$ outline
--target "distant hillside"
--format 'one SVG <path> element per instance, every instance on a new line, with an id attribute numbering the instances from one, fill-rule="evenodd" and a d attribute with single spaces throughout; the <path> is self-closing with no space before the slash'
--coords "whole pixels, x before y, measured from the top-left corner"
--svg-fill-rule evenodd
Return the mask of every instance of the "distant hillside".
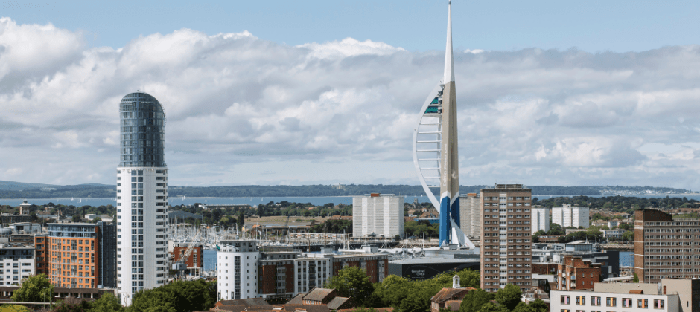
<path id="1" fill-rule="evenodd" d="M 421 186 L 409 185 L 385 185 L 381 184 L 373 185 L 349 184 L 345 185 L 315 185 L 293 186 L 259 186 L 255 185 L 241 186 L 208 186 L 204 187 L 182 186 L 169 186 L 169 197 L 183 196 L 192 197 L 295 197 L 363 195 L 375 192 L 385 194 L 408 195 L 423 195 L 424 191 Z M 116 198 L 115 185 L 98 184 L 94 183 L 64 186 L 36 183 L 0 182 L 0 198 Z M 689 193 L 689 190 L 662 187 L 642 186 L 525 186 L 533 190 L 533 195 L 615 195 L 634 196 L 656 194 L 678 194 Z M 478 192 L 484 188 L 492 188 L 494 185 L 460 186 L 460 194 Z"/>

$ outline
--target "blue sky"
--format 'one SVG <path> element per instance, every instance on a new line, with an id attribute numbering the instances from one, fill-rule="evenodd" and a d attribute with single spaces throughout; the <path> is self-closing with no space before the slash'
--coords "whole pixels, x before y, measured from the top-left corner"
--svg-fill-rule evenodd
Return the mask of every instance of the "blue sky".
<path id="1" fill-rule="evenodd" d="M 0 2 L 0 172 L 0 181 L 40 182 L 57 184 L 114 183 L 119 151 L 118 103 L 123 96 L 138 89 L 157 97 L 167 113 L 165 142 L 171 185 L 284 185 L 351 183 L 419 184 L 411 155 L 413 133 L 423 101 L 443 75 L 447 1 L 320 1 L 134 2 Z M 648 185 L 700 189 L 700 47 L 698 41 L 700 1 L 454 1 L 453 10 L 461 185 L 489 185 L 497 181 L 541 185 Z"/>
<path id="2" fill-rule="evenodd" d="M 83 30 L 90 46 L 121 47 L 140 35 L 163 34 L 182 28 L 194 29 L 210 35 L 248 30 L 255 35 L 266 40 L 293 45 L 315 42 L 326 42 L 351 37 L 362 41 L 368 39 L 382 42 L 412 51 L 440 50 L 444 47 L 445 1 L 428 0 L 374 1 L 359 0 L 345 1 L 268 1 L 98 1 L 2 2 L 2 16 L 8 16 L 22 24 L 45 24 L 49 22 L 58 27 L 74 31 Z M 526 48 L 557 49 L 566 50 L 574 47 L 587 52 L 612 51 L 616 52 L 643 51 L 670 45 L 696 44 L 697 32 L 700 27 L 700 1 L 653 1 L 637 0 L 595 1 L 469 1 L 455 0 L 453 4 L 455 37 L 453 42 L 457 48 L 508 51 Z"/>

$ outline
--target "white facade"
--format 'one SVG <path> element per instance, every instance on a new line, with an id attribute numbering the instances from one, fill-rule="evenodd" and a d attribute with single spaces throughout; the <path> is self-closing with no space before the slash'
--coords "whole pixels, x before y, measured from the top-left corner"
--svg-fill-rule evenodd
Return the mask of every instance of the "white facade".
<path id="1" fill-rule="evenodd" d="M 258 287 L 257 281 L 258 273 L 258 262 L 260 255 L 255 241 L 241 240 L 239 241 L 222 241 L 220 244 L 220 249 L 217 253 L 217 284 L 218 300 L 226 300 L 256 298 Z"/>
<path id="2" fill-rule="evenodd" d="M 615 230 L 601 230 L 602 234 L 603 232 L 603 237 L 606 238 L 621 239 L 625 231 L 623 230 L 617 229 Z"/>
<path id="3" fill-rule="evenodd" d="M 552 208 L 552 223 L 557 224 L 564 228 L 569 227 L 579 228 L 580 227 L 584 228 L 588 228 L 590 219 L 589 214 L 589 207 L 572 207 L 566 203 L 563 207 L 558 207 Z"/>
<path id="4" fill-rule="evenodd" d="M 168 196 L 167 185 L 168 181 L 167 168 L 163 167 L 118 167 L 117 173 L 117 284 L 123 305 L 130 306 L 133 294 L 140 290 L 158 287 L 165 284 L 168 272 L 167 237 Z"/>
<path id="5" fill-rule="evenodd" d="M 330 278 L 332 274 L 331 263 L 331 259 L 327 258 L 322 258 L 309 258 L 297 259 L 294 261 L 295 279 L 295 289 L 294 294 L 305 293 L 310 291 L 316 287 L 323 287 Z"/>
<path id="6" fill-rule="evenodd" d="M 532 211 L 531 222 L 532 220 L 532 235 L 541 230 L 546 232 L 550 230 L 550 208 L 533 208 Z"/>
<path id="7" fill-rule="evenodd" d="M 677 294 L 670 294 L 664 295 L 650 294 L 608 293 L 585 291 L 563 291 L 551 290 L 550 295 L 550 311 L 565 312 L 570 312 L 579 311 L 583 312 L 604 311 L 610 312 L 635 311 L 674 312 L 679 312 L 679 299 Z"/>
<path id="8" fill-rule="evenodd" d="M 389 195 L 369 195 L 365 196 L 357 196 L 353 198 L 353 237 L 365 237 L 373 234 L 377 237 L 394 238 L 397 234 L 403 237 L 404 231 L 404 198 L 399 196 Z"/>
<path id="9" fill-rule="evenodd" d="M 1 247 L 0 251 L 2 251 L 2 255 L 0 255 L 0 284 L 5 286 L 10 285 L 21 285 L 23 279 L 27 278 L 35 274 L 35 249 L 32 247 Z"/>
<path id="10" fill-rule="evenodd" d="M 479 194 L 471 193 L 466 195 L 462 195 L 459 197 L 460 219 L 460 225 L 463 232 L 465 234 L 472 238 L 480 238 L 481 233 L 482 215 L 481 201 Z"/>

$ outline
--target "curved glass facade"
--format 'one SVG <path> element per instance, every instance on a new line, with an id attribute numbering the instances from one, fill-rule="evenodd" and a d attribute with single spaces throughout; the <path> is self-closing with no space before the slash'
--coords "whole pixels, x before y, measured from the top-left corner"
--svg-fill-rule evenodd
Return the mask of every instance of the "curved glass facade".
<path id="1" fill-rule="evenodd" d="M 164 152 L 164 138 L 165 116 L 161 105 L 156 98 L 146 93 L 141 92 L 137 92 L 126 95 L 121 101 L 120 106 L 121 148 L 120 167 L 165 167 Z"/>

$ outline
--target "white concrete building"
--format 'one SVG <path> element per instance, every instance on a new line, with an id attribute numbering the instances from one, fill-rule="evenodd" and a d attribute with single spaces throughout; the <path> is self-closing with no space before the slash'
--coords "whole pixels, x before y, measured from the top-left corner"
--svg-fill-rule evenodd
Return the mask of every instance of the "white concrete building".
<path id="1" fill-rule="evenodd" d="M 600 311 L 614 312 L 631 311 L 679 312 L 679 299 L 678 294 L 671 294 L 661 295 L 656 293 L 650 294 L 645 293 L 641 294 L 602 292 L 580 291 L 565 291 L 551 290 L 550 295 L 550 311 L 572 312 L 577 311 L 587 312 Z"/>
<path id="2" fill-rule="evenodd" d="M 353 237 L 365 237 L 375 235 L 378 237 L 392 238 L 398 235 L 403 237 L 404 233 L 404 198 L 393 194 L 381 195 L 377 193 L 370 194 L 372 195 L 358 196 L 353 197 Z"/>
<path id="3" fill-rule="evenodd" d="M 469 193 L 465 195 L 460 195 L 459 199 L 460 215 L 460 225 L 463 233 L 467 235 L 471 238 L 479 239 L 481 234 L 482 214 L 481 199 L 478 193 Z"/>
<path id="4" fill-rule="evenodd" d="M 14 285 L 18 286 L 21 285 L 23 279 L 27 278 L 35 274 L 35 247 L 8 247 L 2 246 L 0 249 L 0 285 Z"/>
<path id="5" fill-rule="evenodd" d="M 579 228 L 580 227 L 584 228 L 588 228 L 590 224 L 589 207 L 570 207 L 572 206 L 564 203 L 563 207 L 556 207 L 552 208 L 552 223 L 557 224 L 564 228 L 569 227 Z"/>
<path id="6" fill-rule="evenodd" d="M 550 230 L 550 208 L 532 208 L 532 214 L 531 219 L 532 225 L 531 229 L 533 234 L 541 230 L 546 232 Z"/>
<path id="7" fill-rule="evenodd" d="M 625 231 L 626 230 L 615 229 L 617 230 L 601 230 L 602 233 L 604 238 L 613 239 L 621 239 Z"/>
<path id="8" fill-rule="evenodd" d="M 161 105 L 154 97 L 142 92 L 127 94 L 121 101 L 120 106 L 121 130 L 120 161 L 117 171 L 117 285 L 121 303 L 126 306 L 130 305 L 134 295 L 137 291 L 163 286 L 167 279 L 168 269 L 167 238 L 168 212 L 168 170 L 164 160 L 164 136 L 165 116 Z"/>
<path id="9" fill-rule="evenodd" d="M 220 245 L 220 249 L 217 253 L 217 284 L 218 300 L 246 299 L 257 297 L 258 283 L 258 261 L 260 257 L 256 241 L 250 240 L 236 240 L 232 241 L 221 241 Z"/>

